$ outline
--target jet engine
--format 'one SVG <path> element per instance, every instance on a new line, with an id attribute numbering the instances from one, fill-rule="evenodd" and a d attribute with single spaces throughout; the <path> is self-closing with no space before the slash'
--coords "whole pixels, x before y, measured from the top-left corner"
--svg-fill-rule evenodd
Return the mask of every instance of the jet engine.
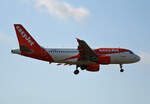
<path id="1" fill-rule="evenodd" d="M 110 64 L 110 56 L 98 56 L 98 64 L 104 64 L 105 65 Z"/>
<path id="2" fill-rule="evenodd" d="M 96 65 L 88 65 L 87 67 L 87 71 L 91 71 L 94 72 L 99 71 L 100 67 L 100 65 L 98 64 L 94 64 Z"/>

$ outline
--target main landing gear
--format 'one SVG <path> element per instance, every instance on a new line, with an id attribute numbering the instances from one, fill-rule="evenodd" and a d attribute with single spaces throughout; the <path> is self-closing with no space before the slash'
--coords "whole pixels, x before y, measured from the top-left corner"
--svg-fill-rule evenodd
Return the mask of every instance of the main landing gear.
<path id="1" fill-rule="evenodd" d="M 79 72 L 78 67 L 80 67 L 76 65 L 76 70 L 74 72 L 75 75 L 79 74 Z"/>
<path id="2" fill-rule="evenodd" d="M 84 70 L 88 67 L 85 65 L 79 66 L 77 64 L 76 66 L 76 70 L 74 72 L 75 75 L 79 74 L 79 72 L 78 67 L 80 67 L 82 71 L 83 70 Z"/>
<path id="3" fill-rule="evenodd" d="M 124 65 L 120 64 L 120 72 L 124 72 L 123 66 Z"/>
<path id="4" fill-rule="evenodd" d="M 74 72 L 75 75 L 79 74 L 79 70 L 76 69 Z"/>

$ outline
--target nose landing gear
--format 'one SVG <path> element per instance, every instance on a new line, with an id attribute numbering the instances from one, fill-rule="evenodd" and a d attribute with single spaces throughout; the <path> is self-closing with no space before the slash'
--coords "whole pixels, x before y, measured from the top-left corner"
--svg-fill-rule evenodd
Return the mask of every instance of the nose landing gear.
<path id="1" fill-rule="evenodd" d="M 124 72 L 123 66 L 124 65 L 120 64 L 120 72 Z"/>

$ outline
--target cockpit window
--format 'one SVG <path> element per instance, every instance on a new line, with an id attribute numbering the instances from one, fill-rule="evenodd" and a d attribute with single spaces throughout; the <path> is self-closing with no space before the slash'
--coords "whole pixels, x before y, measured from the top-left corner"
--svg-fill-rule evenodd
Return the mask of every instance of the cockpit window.
<path id="1" fill-rule="evenodd" d="M 131 54 L 135 54 L 131 51 L 130 52 Z"/>

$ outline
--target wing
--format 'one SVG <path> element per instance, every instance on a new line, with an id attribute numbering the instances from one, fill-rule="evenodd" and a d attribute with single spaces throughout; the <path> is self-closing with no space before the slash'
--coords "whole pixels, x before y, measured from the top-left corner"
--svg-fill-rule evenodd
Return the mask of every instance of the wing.
<path id="1" fill-rule="evenodd" d="M 77 41 L 79 45 L 78 46 L 78 51 L 79 49 L 80 56 L 79 60 L 82 61 L 90 61 L 97 62 L 98 59 L 96 54 L 88 45 L 84 40 L 81 40 L 77 38 Z"/>

